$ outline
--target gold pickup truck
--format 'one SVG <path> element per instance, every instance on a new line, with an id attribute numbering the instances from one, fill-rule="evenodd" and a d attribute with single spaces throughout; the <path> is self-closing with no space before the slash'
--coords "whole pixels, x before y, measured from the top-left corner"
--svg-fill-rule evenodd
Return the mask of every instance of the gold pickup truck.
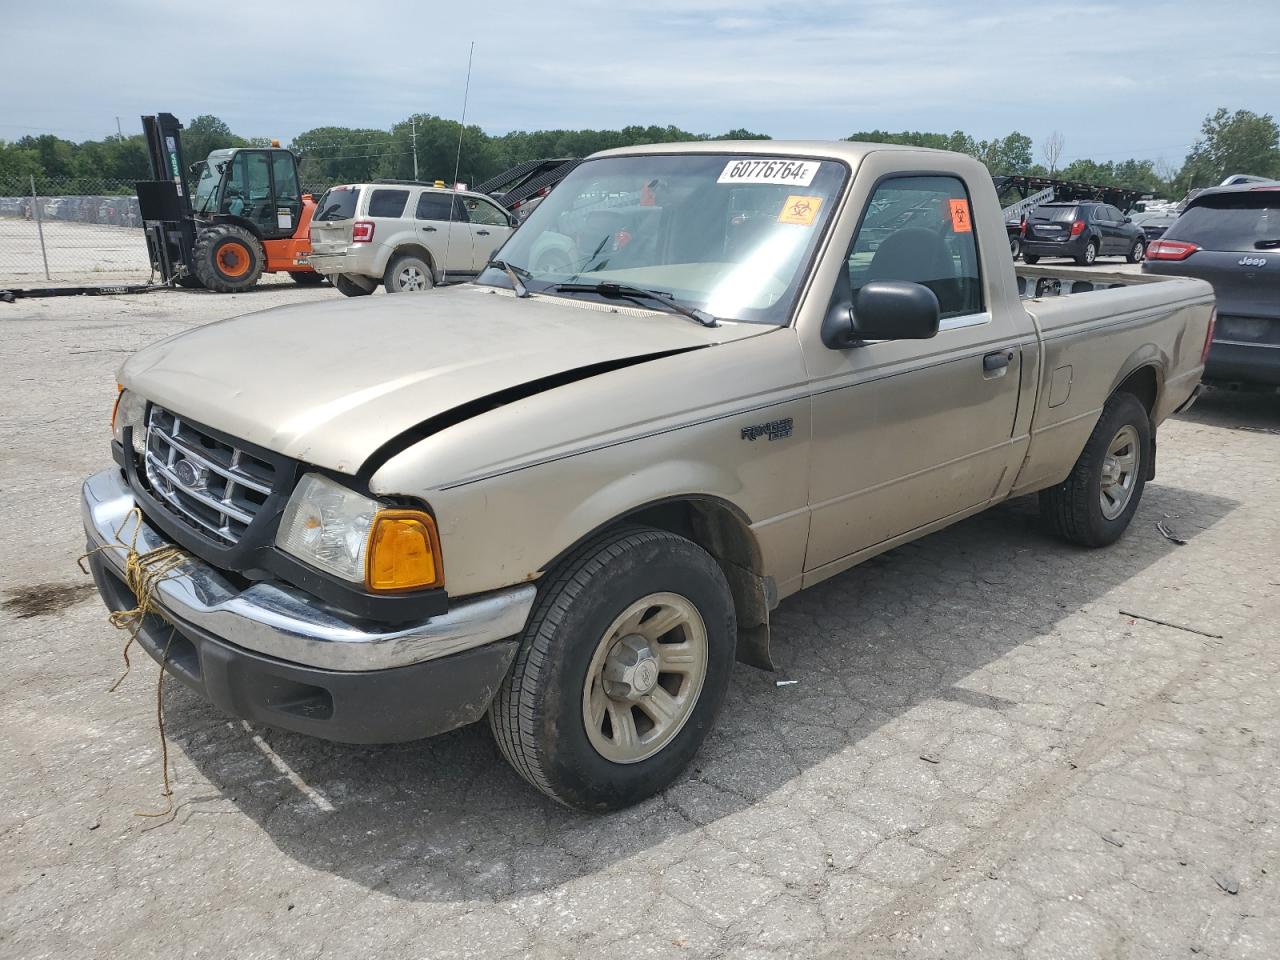
<path id="1" fill-rule="evenodd" d="M 770 612 L 789 595 L 1008 498 L 1038 492 L 1046 527 L 1076 544 L 1104 548 L 1123 534 L 1155 469 L 1157 426 L 1195 397 L 1213 324 L 1213 290 L 1202 281 L 1013 266 L 991 177 L 978 161 L 949 153 L 871 144 L 767 141 L 686 143 L 611 150 L 584 161 L 515 232 L 475 281 L 420 296 L 297 304 L 203 327 L 144 348 L 121 368 L 112 467 L 85 482 L 83 516 L 98 587 L 112 610 L 138 606 L 124 572 L 155 549 L 177 545 L 183 560 L 149 591 L 138 640 L 166 669 L 231 715 L 340 742 L 385 742 L 425 737 L 487 717 L 502 753 L 531 784 L 562 803 L 592 811 L 621 807 L 659 791 L 684 769 L 717 717 L 735 660 L 770 668 Z"/>

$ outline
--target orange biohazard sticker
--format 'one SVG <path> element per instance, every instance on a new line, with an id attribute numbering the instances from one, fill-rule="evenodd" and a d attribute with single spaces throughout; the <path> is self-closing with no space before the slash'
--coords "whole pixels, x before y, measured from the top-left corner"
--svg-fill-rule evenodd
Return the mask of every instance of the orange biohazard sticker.
<path id="1" fill-rule="evenodd" d="M 972 228 L 969 206 L 967 199 L 953 199 L 949 200 L 951 223 L 953 231 L 958 233 L 971 232 Z"/>
<path id="2" fill-rule="evenodd" d="M 824 199 L 818 196 L 790 195 L 786 199 L 777 218 L 777 222 L 786 224 L 813 225 Z"/>

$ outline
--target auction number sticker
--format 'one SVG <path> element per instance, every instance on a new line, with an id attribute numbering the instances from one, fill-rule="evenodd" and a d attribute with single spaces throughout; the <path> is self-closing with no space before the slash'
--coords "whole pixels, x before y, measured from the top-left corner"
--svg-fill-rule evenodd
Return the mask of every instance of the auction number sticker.
<path id="1" fill-rule="evenodd" d="M 729 160 L 718 178 L 717 183 L 740 184 L 770 184 L 807 187 L 812 183 L 820 164 L 816 161 L 792 160 L 772 158 Z"/>

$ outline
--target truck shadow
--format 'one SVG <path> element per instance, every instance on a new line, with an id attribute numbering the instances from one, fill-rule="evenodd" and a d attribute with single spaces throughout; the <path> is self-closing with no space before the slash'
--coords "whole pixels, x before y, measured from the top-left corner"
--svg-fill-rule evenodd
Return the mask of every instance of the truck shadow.
<path id="1" fill-rule="evenodd" d="M 997 711 L 1041 708 L 956 685 L 1022 645 L 1053 634 L 1059 623 L 1180 548 L 1156 532 L 1155 522 L 1167 514 L 1179 517 L 1179 533 L 1190 541 L 1234 510 L 1235 501 L 1154 483 L 1125 539 L 1105 551 L 1087 551 L 1060 544 L 1039 531 L 1034 500 L 1017 500 L 889 553 L 784 602 L 775 613 L 775 646 L 782 668 L 774 675 L 738 665 L 716 729 L 686 775 L 661 796 L 617 814 L 591 817 L 564 809 L 535 792 L 501 760 L 483 723 L 429 741 L 384 747 L 347 747 L 228 720 L 181 686 L 170 681 L 166 722 L 171 740 L 227 800 L 262 828 L 283 853 L 304 865 L 410 901 L 502 900 L 550 888 L 666 844 L 672 857 L 698 838 L 701 826 L 767 801 L 824 802 L 800 778 L 840 752 L 872 743 L 879 730 L 913 708 L 941 700 Z M 178 827 L 207 815 L 209 801 L 179 787 Z M 890 739 L 876 749 L 902 749 L 914 760 L 920 750 Z M 830 789 L 854 774 L 836 771 Z M 912 803 L 909 785 L 902 785 L 901 803 Z"/>
<path id="2" fill-rule="evenodd" d="M 1207 388 L 1190 410 L 1179 415 L 1178 419 L 1211 426 L 1255 432 L 1280 434 L 1280 394 Z"/>

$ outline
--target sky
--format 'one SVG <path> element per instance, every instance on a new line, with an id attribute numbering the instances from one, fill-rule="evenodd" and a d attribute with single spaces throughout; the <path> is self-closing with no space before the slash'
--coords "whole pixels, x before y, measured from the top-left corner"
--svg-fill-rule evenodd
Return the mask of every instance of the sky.
<path id="1" fill-rule="evenodd" d="M 96 139 L 114 131 L 139 132 L 139 114 L 168 110 L 183 119 L 213 113 L 242 135 L 288 139 L 307 129 L 330 125 L 386 128 L 414 112 L 460 116 L 470 42 L 476 43 L 466 119 L 495 135 L 514 129 L 602 128 L 663 123 L 714 134 L 741 127 L 785 138 L 840 139 L 859 129 L 965 131 L 981 139 L 1019 130 L 1034 139 L 1036 158 L 1053 130 L 1065 137 L 1062 159 L 1162 159 L 1179 166 L 1207 114 L 1220 107 L 1275 113 L 1280 105 L 1280 0 L 1113 2 L 1098 0 L 850 0 L 840 3 L 817 0 L 610 0 L 596 3 L 487 0 L 474 21 L 437 12 L 466 6 L 316 0 L 303 4 L 178 3 L 155 0 L 63 0 L 56 4 L 0 0 L 6 40 L 0 66 L 0 140 L 49 131 L 71 140 Z"/>

